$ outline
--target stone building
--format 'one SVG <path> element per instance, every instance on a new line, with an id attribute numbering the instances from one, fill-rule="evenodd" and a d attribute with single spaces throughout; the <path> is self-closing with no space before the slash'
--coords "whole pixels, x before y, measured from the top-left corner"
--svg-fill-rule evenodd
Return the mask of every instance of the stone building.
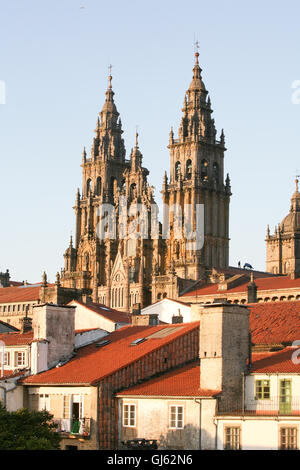
<path id="1" fill-rule="evenodd" d="M 266 267 L 267 271 L 276 274 L 288 274 L 294 279 L 299 276 L 300 272 L 300 194 L 298 190 L 298 179 L 296 179 L 296 190 L 291 199 L 291 204 L 289 213 L 277 227 L 275 227 L 275 231 L 273 235 L 270 234 L 270 230 L 268 226 L 266 241 L 267 245 L 267 254 Z"/>
<path id="2" fill-rule="evenodd" d="M 180 292 L 213 267 L 226 268 L 228 264 L 229 236 L 228 232 L 229 218 L 229 200 L 231 194 L 229 176 L 224 182 L 224 161 L 225 143 L 223 130 L 217 141 L 210 99 L 201 77 L 197 52 L 192 81 L 186 93 L 178 140 L 174 140 L 174 134 L 171 130 L 169 143 L 170 155 L 170 180 L 165 173 L 162 193 L 165 207 L 162 226 L 155 215 L 157 208 L 153 196 L 153 188 L 148 182 L 148 170 L 142 166 L 142 156 L 138 143 L 138 133 L 130 158 L 126 159 L 121 120 L 115 104 L 110 75 L 105 103 L 98 118 L 90 157 L 84 149 L 82 163 L 82 192 L 77 191 L 75 206 L 76 222 L 75 247 L 72 240 L 65 254 L 65 265 L 61 281 L 63 286 L 80 289 L 92 297 L 94 302 L 98 301 L 113 308 L 129 311 L 136 303 L 144 307 L 163 297 L 177 298 Z M 204 247 L 191 247 L 191 234 L 197 232 L 196 204 L 204 205 Z M 179 233 L 175 226 L 178 214 L 180 210 L 183 222 Z M 131 214 L 132 209 L 138 207 L 138 216 Z"/>

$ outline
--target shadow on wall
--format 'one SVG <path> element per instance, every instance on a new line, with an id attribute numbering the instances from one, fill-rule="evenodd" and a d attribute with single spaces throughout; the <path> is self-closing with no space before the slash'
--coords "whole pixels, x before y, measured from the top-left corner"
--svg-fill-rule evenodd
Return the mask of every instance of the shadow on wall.
<path id="1" fill-rule="evenodd" d="M 189 424 L 182 429 L 170 429 L 166 434 L 146 433 L 148 434 L 143 436 L 141 432 L 138 436 L 135 428 L 126 428 L 126 432 L 122 436 L 121 442 L 119 444 L 119 449 L 127 449 L 126 445 L 122 444 L 130 440 L 140 440 L 144 439 L 148 440 L 156 440 L 159 450 L 200 450 L 200 435 L 199 428 Z M 202 449 L 205 442 L 205 448 L 214 448 L 215 444 L 215 438 L 210 435 L 207 431 L 203 430 L 201 432 Z"/>
<path id="2" fill-rule="evenodd" d="M 170 430 L 164 435 L 160 435 L 158 442 L 160 450 L 200 450 L 200 433 L 198 428 L 188 423 L 183 429 L 178 429 Z M 202 431 L 202 440 L 203 438 L 203 434 L 206 431 Z"/>

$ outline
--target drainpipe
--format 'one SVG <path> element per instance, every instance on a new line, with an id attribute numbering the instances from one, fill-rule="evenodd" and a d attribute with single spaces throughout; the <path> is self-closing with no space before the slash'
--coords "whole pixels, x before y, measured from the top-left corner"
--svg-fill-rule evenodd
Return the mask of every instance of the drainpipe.
<path id="1" fill-rule="evenodd" d="M 97 387 L 97 394 L 96 413 L 97 416 L 96 421 L 96 447 L 98 451 L 100 448 L 100 432 L 99 428 L 100 424 L 100 409 L 99 405 L 100 399 L 100 385 L 98 382 Z"/>
<path id="2" fill-rule="evenodd" d="M 201 398 L 200 401 L 197 401 L 197 399 L 195 399 L 195 402 L 200 405 L 199 410 L 199 450 L 203 449 L 202 448 L 201 440 L 202 436 L 201 429 L 202 423 L 201 419 L 202 415 L 202 402 Z"/>
<path id="3" fill-rule="evenodd" d="M 243 415 L 244 417 L 245 409 L 245 374 L 246 373 L 242 372 L 242 409 Z"/>
<path id="4" fill-rule="evenodd" d="M 6 408 L 6 388 L 4 386 L 0 385 L 0 390 L 1 388 L 4 392 L 3 397 L 3 408 Z"/>

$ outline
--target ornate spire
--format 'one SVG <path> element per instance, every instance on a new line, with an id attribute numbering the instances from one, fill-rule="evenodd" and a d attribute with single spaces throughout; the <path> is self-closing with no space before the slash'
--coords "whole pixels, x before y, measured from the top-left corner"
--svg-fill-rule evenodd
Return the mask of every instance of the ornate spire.
<path id="1" fill-rule="evenodd" d="M 135 147 L 132 149 L 130 158 L 131 160 L 131 165 L 134 170 L 137 171 L 137 169 L 141 167 L 142 161 L 142 154 L 139 149 L 138 142 L 138 137 L 139 135 L 137 131 L 136 130 L 135 139 Z"/>
<path id="2" fill-rule="evenodd" d="M 112 159 L 121 161 L 125 161 L 125 150 L 124 141 L 122 138 L 122 127 L 121 120 L 114 101 L 114 93 L 112 87 L 112 83 L 111 66 L 109 66 L 108 85 L 105 102 L 97 119 L 95 134 L 96 134 L 94 138 L 91 153 L 92 158 L 95 162 L 99 158 L 104 161 Z M 86 162 L 86 156 L 82 159 Z"/>

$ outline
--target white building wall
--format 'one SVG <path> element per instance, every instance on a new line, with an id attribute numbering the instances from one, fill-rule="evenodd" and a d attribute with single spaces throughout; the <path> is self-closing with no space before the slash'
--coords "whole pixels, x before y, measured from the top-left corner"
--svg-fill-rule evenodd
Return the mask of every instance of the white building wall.
<path id="1" fill-rule="evenodd" d="M 278 450 L 279 446 L 279 439 L 280 427 L 290 426 L 294 426 L 298 428 L 298 449 L 299 447 L 299 433 L 300 417 L 287 419 L 248 417 L 241 419 L 219 418 L 216 420 L 217 426 L 217 450 L 224 450 L 225 440 L 225 429 L 227 426 L 232 427 L 239 426 L 241 431 L 241 450 Z"/>
<path id="2" fill-rule="evenodd" d="M 186 323 L 191 321 L 191 308 L 189 305 L 185 305 L 181 303 L 168 299 L 164 299 L 141 310 L 141 314 L 158 314 L 159 320 L 168 323 L 172 323 L 172 316 L 175 315 L 177 316 L 180 313 L 183 317 L 183 322 Z"/>
<path id="3" fill-rule="evenodd" d="M 115 327 L 116 323 L 111 320 L 107 319 L 77 302 L 73 301 L 67 305 L 72 305 L 76 307 L 75 312 L 75 330 L 87 329 L 92 328 L 100 328 L 106 331 L 111 332 L 115 331 Z"/>

